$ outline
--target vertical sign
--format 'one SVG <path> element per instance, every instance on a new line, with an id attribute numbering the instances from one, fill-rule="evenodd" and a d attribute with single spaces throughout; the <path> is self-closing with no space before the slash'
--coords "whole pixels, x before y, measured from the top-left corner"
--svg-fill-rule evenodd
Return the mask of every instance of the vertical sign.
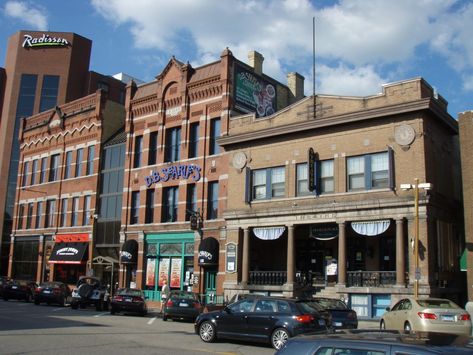
<path id="1" fill-rule="evenodd" d="M 155 271 L 156 259 L 154 258 L 148 258 L 147 262 L 146 277 L 146 286 L 149 286 L 154 287 L 155 285 Z"/>
<path id="2" fill-rule="evenodd" d="M 182 259 L 178 258 L 174 258 L 172 259 L 171 268 L 171 274 L 170 287 L 172 287 L 176 288 L 180 287 L 181 279 Z"/>
<path id="3" fill-rule="evenodd" d="M 315 188 L 315 153 L 312 147 L 310 147 L 308 153 L 308 180 L 307 178 L 308 184 L 308 190 L 312 192 Z"/>
<path id="4" fill-rule="evenodd" d="M 158 286 L 162 286 L 164 281 L 164 280 L 168 280 L 169 270 L 170 259 L 168 258 L 164 258 L 160 260 L 159 265 L 159 275 Z"/>
<path id="5" fill-rule="evenodd" d="M 236 265 L 237 247 L 235 243 L 228 243 L 226 246 L 226 272 L 231 273 L 233 273 L 237 271 L 236 269 Z"/>

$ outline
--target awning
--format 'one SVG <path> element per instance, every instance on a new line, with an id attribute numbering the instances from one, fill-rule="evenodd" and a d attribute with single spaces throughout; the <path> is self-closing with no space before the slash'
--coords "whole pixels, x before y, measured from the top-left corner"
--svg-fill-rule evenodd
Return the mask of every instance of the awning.
<path id="1" fill-rule="evenodd" d="M 77 243 L 69 242 L 71 243 L 55 243 L 54 247 L 52 251 L 49 259 L 49 263 L 66 264 L 82 264 L 85 262 L 84 259 L 88 247 L 88 243 L 83 242 Z"/>
<path id="2" fill-rule="evenodd" d="M 257 238 L 264 240 L 275 240 L 279 238 L 284 232 L 285 231 L 285 227 L 283 226 L 279 226 L 281 227 L 273 227 L 257 228 L 253 228 L 253 232 Z"/>
<path id="3" fill-rule="evenodd" d="M 122 249 L 120 252 L 120 262 L 126 264 L 137 263 L 138 246 L 138 242 L 137 241 L 133 239 L 129 239 L 123 244 Z"/>
<path id="4" fill-rule="evenodd" d="M 219 249 L 219 243 L 214 237 L 209 237 L 202 240 L 199 247 L 198 261 L 198 265 L 201 266 L 218 265 Z"/>
<path id="5" fill-rule="evenodd" d="M 390 224 L 390 220 L 375 220 L 377 221 L 355 222 L 351 222 L 352 229 L 357 233 L 361 235 L 370 236 L 374 236 L 379 235 L 385 232 L 389 228 Z"/>

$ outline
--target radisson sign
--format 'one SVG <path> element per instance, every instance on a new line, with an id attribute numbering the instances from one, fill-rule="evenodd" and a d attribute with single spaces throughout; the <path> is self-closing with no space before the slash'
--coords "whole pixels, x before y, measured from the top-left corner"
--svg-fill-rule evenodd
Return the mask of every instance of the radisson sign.
<path id="1" fill-rule="evenodd" d="M 63 47 L 71 45 L 67 39 L 59 37 L 52 37 L 46 34 L 39 37 L 33 37 L 29 34 L 25 34 L 23 43 L 21 47 L 28 48 L 42 47 L 51 46 Z"/>

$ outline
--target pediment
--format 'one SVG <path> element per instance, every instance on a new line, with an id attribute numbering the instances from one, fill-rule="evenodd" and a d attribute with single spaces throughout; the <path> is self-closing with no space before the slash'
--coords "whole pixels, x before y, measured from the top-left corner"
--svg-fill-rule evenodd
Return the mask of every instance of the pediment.
<path id="1" fill-rule="evenodd" d="M 62 129 L 64 120 L 64 115 L 60 109 L 60 108 L 56 106 L 56 109 L 53 111 L 49 120 L 48 129 L 51 130 L 59 128 Z"/>
<path id="2" fill-rule="evenodd" d="M 156 78 L 158 81 L 163 80 L 166 78 L 171 77 L 173 81 L 174 80 L 178 79 L 180 77 L 184 70 L 187 64 L 182 63 L 173 56 L 163 70 Z"/>

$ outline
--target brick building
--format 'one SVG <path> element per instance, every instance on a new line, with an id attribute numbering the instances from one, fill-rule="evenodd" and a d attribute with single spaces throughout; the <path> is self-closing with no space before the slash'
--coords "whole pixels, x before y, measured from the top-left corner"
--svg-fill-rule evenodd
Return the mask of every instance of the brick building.
<path id="1" fill-rule="evenodd" d="M 123 128 L 124 120 L 124 106 L 107 98 L 109 96 L 101 89 L 95 93 L 32 116 L 24 120 L 20 132 L 20 167 L 17 184 L 13 232 L 10 246 L 9 277 L 41 281 L 52 280 L 75 284 L 79 276 L 90 273 L 93 268 L 95 273 L 103 271 L 102 262 L 113 260 L 113 255 L 103 255 L 95 249 L 95 236 L 100 182 L 101 153 L 105 149 L 101 146 Z M 114 257 L 118 268 L 117 251 Z M 94 263 L 100 264 L 97 268 Z"/>
<path id="2" fill-rule="evenodd" d="M 5 275 L 7 271 L 10 236 L 12 230 L 13 214 L 19 159 L 19 146 L 18 137 L 22 118 L 27 117 L 54 107 L 77 99 L 93 93 L 99 88 L 107 91 L 109 96 L 117 101 L 124 99 L 124 84 L 118 80 L 89 70 L 89 66 L 92 41 L 73 33 L 53 32 L 19 31 L 9 38 L 6 54 L 5 70 L 0 70 L 0 102 L 3 101 L 0 123 L 0 138 L 2 155 L 0 157 L 0 225 L 2 230 L 0 248 L 0 275 Z"/>
<path id="3" fill-rule="evenodd" d="M 465 283 L 460 272 L 459 261 L 463 246 L 458 131 L 457 122 L 447 112 L 447 102 L 421 78 L 384 85 L 382 94 L 368 97 L 319 96 L 306 98 L 272 115 L 260 118 L 250 114 L 229 118 L 228 134 L 217 140 L 227 153 L 232 166 L 228 171 L 226 209 L 222 216 L 226 223 L 226 236 L 222 237 L 221 272 L 225 272 L 223 287 L 226 297 L 238 292 L 255 292 L 278 295 L 316 294 L 346 299 L 362 318 L 378 318 L 387 306 L 404 296 L 418 292 L 419 296 L 444 296 L 461 302 Z M 415 191 L 402 191 L 401 184 L 414 184 L 416 180 L 434 185 L 429 191 L 420 188 L 417 213 Z M 416 221 L 419 222 L 418 253 L 414 252 Z M 416 261 L 420 264 L 416 273 Z"/>
<path id="4" fill-rule="evenodd" d="M 249 54 L 250 66 L 234 58 L 230 50 L 225 49 L 219 60 L 196 68 L 172 58 L 155 81 L 137 86 L 132 84 L 127 87 L 125 132 L 127 137 L 121 240 L 123 244 L 120 274 L 120 286 L 133 284 L 143 288 L 150 300 L 158 300 L 163 279 L 168 279 L 171 289 L 191 288 L 196 292 L 204 293 L 209 297 L 222 293 L 224 271 L 222 261 L 224 257 L 222 244 L 225 240 L 225 222 L 221 214 L 227 208 L 228 168 L 228 157 L 217 143 L 217 139 L 228 134 L 230 116 L 253 111 L 259 117 L 270 115 L 303 97 L 303 77 L 294 73 L 289 75 L 287 87 L 262 73 L 263 56 L 255 51 Z M 194 231 L 191 227 L 191 218 L 195 225 Z"/>

